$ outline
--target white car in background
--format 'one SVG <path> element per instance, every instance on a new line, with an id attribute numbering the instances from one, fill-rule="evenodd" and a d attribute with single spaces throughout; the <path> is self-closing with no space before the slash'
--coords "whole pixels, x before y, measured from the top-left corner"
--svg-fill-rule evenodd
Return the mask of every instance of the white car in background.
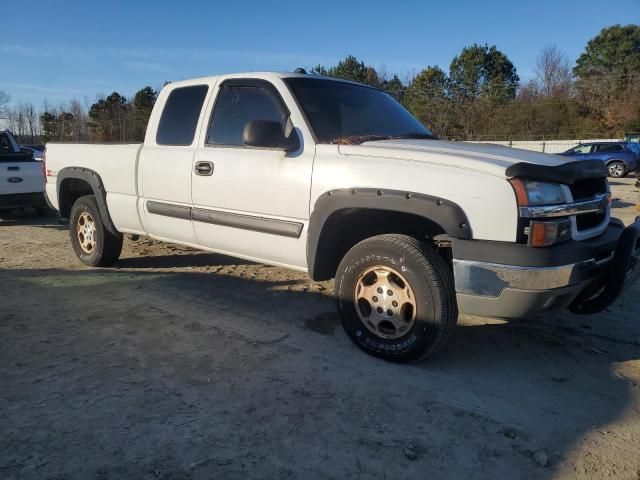
<path id="1" fill-rule="evenodd" d="M 20 149 L 10 131 L 0 131 L 0 214 L 5 213 L 15 208 L 34 207 L 39 214 L 46 214 L 48 209 L 44 194 L 45 186 L 45 163 L 41 160 L 37 160 L 31 150 Z"/>

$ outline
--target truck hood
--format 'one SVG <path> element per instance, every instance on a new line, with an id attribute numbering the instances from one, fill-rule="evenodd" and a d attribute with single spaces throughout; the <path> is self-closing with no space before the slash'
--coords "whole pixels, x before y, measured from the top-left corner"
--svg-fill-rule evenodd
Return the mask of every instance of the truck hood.
<path id="1" fill-rule="evenodd" d="M 551 167 L 559 166 L 572 162 L 566 158 L 556 155 L 547 154 L 492 144 L 482 144 L 462 142 L 453 142 L 437 140 L 423 140 L 404 139 L 400 140 L 386 140 L 366 142 L 360 145 L 339 145 L 340 154 L 390 158 L 426 163 L 431 163 L 478 171 L 506 178 L 506 172 L 508 168 L 517 163 L 527 163 Z"/>

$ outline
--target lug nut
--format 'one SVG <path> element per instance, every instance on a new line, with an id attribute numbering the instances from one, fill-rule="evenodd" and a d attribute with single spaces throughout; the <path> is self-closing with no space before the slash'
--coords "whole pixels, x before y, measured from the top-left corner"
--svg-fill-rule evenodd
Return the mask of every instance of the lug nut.
<path id="1" fill-rule="evenodd" d="M 373 296 L 372 300 L 374 301 L 372 302 L 378 302 L 378 298 L 377 296 Z"/>
<path id="2" fill-rule="evenodd" d="M 377 290 L 377 292 L 381 294 L 383 293 L 383 289 L 380 287 L 378 287 Z"/>
<path id="3" fill-rule="evenodd" d="M 393 307 L 397 307 L 398 306 L 398 302 L 397 301 L 393 301 L 392 303 Z"/>
<path id="4" fill-rule="evenodd" d="M 392 290 L 388 290 L 387 293 L 387 295 L 391 296 L 393 295 L 393 291 Z"/>

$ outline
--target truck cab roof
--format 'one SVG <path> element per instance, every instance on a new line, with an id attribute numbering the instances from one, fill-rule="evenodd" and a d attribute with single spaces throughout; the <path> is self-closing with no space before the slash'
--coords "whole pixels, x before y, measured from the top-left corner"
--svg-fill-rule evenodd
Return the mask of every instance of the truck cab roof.
<path id="1" fill-rule="evenodd" d="M 204 83 L 213 83 L 219 80 L 223 80 L 241 78 L 252 78 L 268 80 L 291 78 L 314 78 L 323 80 L 332 81 L 361 85 L 357 82 L 307 73 L 266 71 L 268 72 L 246 72 L 227 74 L 199 77 L 172 82 L 166 85 L 174 88 L 193 85 L 198 85 Z"/>

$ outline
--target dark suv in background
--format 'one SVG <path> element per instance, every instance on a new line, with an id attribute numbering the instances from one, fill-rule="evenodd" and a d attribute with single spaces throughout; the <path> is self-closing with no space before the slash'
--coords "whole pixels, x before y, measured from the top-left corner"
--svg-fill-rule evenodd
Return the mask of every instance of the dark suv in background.
<path id="1" fill-rule="evenodd" d="M 560 154 L 560 155 L 573 157 L 577 160 L 598 160 L 605 161 L 609 172 L 609 177 L 623 177 L 632 172 L 637 170 L 640 159 L 640 144 L 628 142 L 599 142 L 595 143 L 582 143 Z"/>

